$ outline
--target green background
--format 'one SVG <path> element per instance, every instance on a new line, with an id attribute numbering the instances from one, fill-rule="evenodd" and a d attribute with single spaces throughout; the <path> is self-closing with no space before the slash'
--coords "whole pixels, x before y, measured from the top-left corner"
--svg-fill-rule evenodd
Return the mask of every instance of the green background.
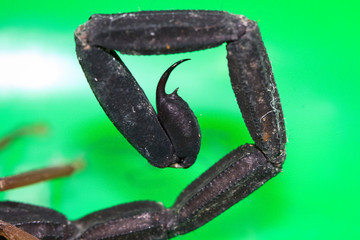
<path id="1" fill-rule="evenodd" d="M 75 219 L 93 211 L 119 204 L 139 200 L 153 200 L 163 202 L 165 206 L 170 207 L 182 189 L 224 155 L 239 145 L 252 141 L 243 122 L 230 86 L 224 45 L 214 49 L 181 55 L 146 57 L 136 56 L 123 56 L 124 60 L 153 103 L 156 83 L 167 66 L 182 58 L 193 58 L 182 65 L 172 74 L 167 90 L 180 87 L 179 94 L 188 101 L 198 117 L 202 132 L 202 148 L 195 165 L 186 170 L 153 168 L 131 147 L 110 123 L 92 94 L 77 62 L 74 50 L 73 31 L 93 13 L 110 13 L 145 10 L 198 9 L 223 10 L 236 14 L 242 14 L 258 22 L 273 68 L 283 107 L 288 138 L 287 150 L 288 156 L 282 173 L 245 199 L 203 227 L 178 239 L 360 239 L 359 210 L 359 112 L 359 4 L 355 1 L 221 1 L 109 1 L 31 1 L 1 0 L 0 16 L 0 137 L 19 128 L 36 123 L 44 123 L 50 128 L 47 135 L 22 137 L 0 152 L 0 175 L 4 176 L 40 167 L 63 163 L 79 156 L 86 158 L 87 168 L 73 176 L 2 193 L 0 199 L 18 201 L 51 207 Z"/>

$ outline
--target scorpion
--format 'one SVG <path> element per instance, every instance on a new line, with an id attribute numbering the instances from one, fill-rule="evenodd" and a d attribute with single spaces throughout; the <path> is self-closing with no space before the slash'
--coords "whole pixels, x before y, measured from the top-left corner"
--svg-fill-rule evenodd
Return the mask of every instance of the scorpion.
<path id="1" fill-rule="evenodd" d="M 145 11 L 116 14 L 96 14 L 75 30 L 75 37 L 77 57 L 89 84 L 97 99 L 111 121 L 138 152 L 154 166 L 160 168 L 170 167 L 181 168 L 188 168 L 195 162 L 200 149 L 201 135 L 200 128 L 194 113 L 186 102 L 177 94 L 177 90 L 170 94 L 165 93 L 166 82 L 172 70 L 187 59 L 180 60 L 174 64 L 162 75 L 156 90 L 157 114 L 142 89 L 117 53 L 137 55 L 152 55 L 181 53 L 211 48 L 226 43 L 228 66 L 232 88 L 243 117 L 254 143 L 240 146 L 226 155 L 183 190 L 171 208 L 166 208 L 160 203 L 152 201 L 140 201 L 123 204 L 89 214 L 77 220 L 71 221 L 55 210 L 23 203 L 5 201 L 0 203 L 0 238 L 28 240 L 43 239 L 167 239 L 193 231 L 210 221 L 247 196 L 282 171 L 282 166 L 286 157 L 285 145 L 287 140 L 282 109 L 270 62 L 257 23 L 243 16 L 221 11 L 189 10 L 175 10 L 173 11 Z"/>

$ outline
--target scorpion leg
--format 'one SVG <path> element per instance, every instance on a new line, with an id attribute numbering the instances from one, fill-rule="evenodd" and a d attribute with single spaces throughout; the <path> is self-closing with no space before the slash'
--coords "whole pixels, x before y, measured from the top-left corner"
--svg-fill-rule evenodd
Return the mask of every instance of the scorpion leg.
<path id="1" fill-rule="evenodd" d="M 10 240 L 20 240 L 18 239 L 25 240 L 39 240 L 39 239 L 28 233 L 12 225 L 1 220 L 0 221 L 0 237 L 5 237 L 5 239 Z"/>
<path id="2" fill-rule="evenodd" d="M 82 168 L 84 164 L 81 160 L 77 160 L 70 164 L 64 165 L 39 169 L 11 176 L 0 178 L 0 191 L 4 191 L 20 187 L 29 185 L 40 182 L 45 181 L 56 178 L 67 176 L 72 174 L 76 171 Z"/>
<path id="3" fill-rule="evenodd" d="M 0 178 L 0 191 L 4 191 L 36 183 L 47 180 L 70 175 L 77 170 L 83 167 L 83 163 L 82 160 L 77 160 L 70 164 L 59 166 L 46 168 L 30 171 L 24 173 L 6 177 Z M 9 134 L 0 140 L 0 150 L 15 140 L 23 136 L 33 134 L 44 134 L 47 130 L 47 126 L 40 124 L 37 124 L 23 127 Z"/>

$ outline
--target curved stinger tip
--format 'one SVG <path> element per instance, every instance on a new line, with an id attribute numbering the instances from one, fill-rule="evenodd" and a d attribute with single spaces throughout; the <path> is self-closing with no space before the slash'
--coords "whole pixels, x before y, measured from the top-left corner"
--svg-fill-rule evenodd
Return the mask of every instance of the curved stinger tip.
<path id="1" fill-rule="evenodd" d="M 159 81 L 156 92 L 158 93 L 156 94 L 160 96 L 164 96 L 166 95 L 165 90 L 165 86 L 169 77 L 170 73 L 180 64 L 183 62 L 190 60 L 188 57 L 187 59 L 183 59 L 176 62 L 167 69 L 162 76 Z"/>

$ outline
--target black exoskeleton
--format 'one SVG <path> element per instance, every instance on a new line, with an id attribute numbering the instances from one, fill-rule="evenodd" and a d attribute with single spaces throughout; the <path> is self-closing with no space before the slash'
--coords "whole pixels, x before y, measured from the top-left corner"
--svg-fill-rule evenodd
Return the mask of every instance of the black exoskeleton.
<path id="1" fill-rule="evenodd" d="M 143 91 L 115 51 L 125 54 L 169 54 L 199 50 L 214 47 L 226 43 L 228 63 L 232 87 L 239 106 L 254 143 L 241 146 L 229 153 L 182 191 L 172 208 L 165 208 L 162 204 L 151 201 L 142 201 L 120 205 L 90 214 L 78 220 L 70 221 L 63 215 L 53 210 L 21 203 L 7 202 L 0 203 L 0 236 L 11 239 L 24 231 L 39 239 L 166 239 L 189 232 L 207 223 L 233 205 L 250 194 L 280 172 L 286 156 L 285 145 L 286 137 L 282 110 L 269 59 L 262 41 L 257 23 L 241 15 L 236 15 L 218 11 L 190 11 L 178 11 L 140 12 L 104 15 L 94 15 L 75 31 L 76 50 L 80 64 L 95 95 L 108 116 L 114 124 L 130 143 L 153 165 L 159 167 L 178 167 L 187 168 L 193 164 L 199 151 L 200 143 L 200 130 L 195 116 L 187 104 L 177 95 L 176 90 L 171 94 L 165 94 L 165 84 L 170 73 L 182 60 L 171 66 L 162 76 L 157 89 L 157 115 Z"/>

